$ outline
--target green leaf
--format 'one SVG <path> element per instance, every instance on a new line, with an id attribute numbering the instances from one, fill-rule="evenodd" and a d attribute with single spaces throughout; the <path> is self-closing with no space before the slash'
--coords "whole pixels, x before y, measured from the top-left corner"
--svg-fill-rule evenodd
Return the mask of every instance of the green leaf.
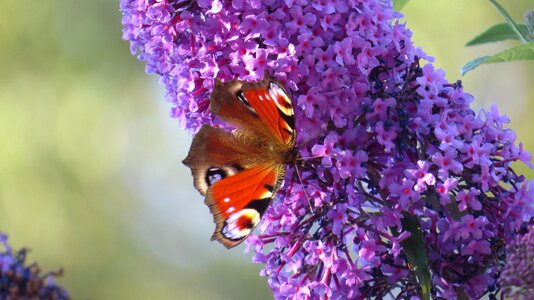
<path id="1" fill-rule="evenodd" d="M 502 15 L 506 22 L 516 34 L 523 44 L 528 42 L 528 38 L 525 37 L 519 29 L 517 25 L 513 20 L 506 10 L 495 0 L 489 0 L 497 9 L 500 14 Z"/>
<path id="2" fill-rule="evenodd" d="M 524 60 L 534 60 L 534 41 L 526 44 L 517 46 L 506 50 L 490 57 L 485 63 L 493 63 L 509 61 Z"/>
<path id="3" fill-rule="evenodd" d="M 393 7 L 395 11 L 399 11 L 406 5 L 409 0 L 393 0 Z"/>
<path id="4" fill-rule="evenodd" d="M 482 44 L 487 43 L 496 42 L 505 40 L 512 39 L 518 40 L 519 38 L 512 28 L 508 24 L 504 23 L 500 23 L 493 26 L 488 29 L 467 43 L 466 46 L 470 46 Z M 517 24 L 519 29 L 525 36 L 528 35 L 528 27 L 524 24 Z"/>
<path id="5" fill-rule="evenodd" d="M 404 229 L 411 233 L 411 236 L 401 242 L 404 252 L 409 262 L 413 265 L 417 278 L 422 289 L 423 297 L 424 300 L 431 300 L 431 276 L 428 264 L 428 258 L 426 248 L 426 246 L 420 224 L 416 217 L 405 214 L 404 213 L 401 222 Z"/>
<path id="6" fill-rule="evenodd" d="M 461 69 L 461 74 L 462 76 L 469 72 L 470 71 L 476 68 L 480 65 L 487 61 L 487 59 L 491 56 L 483 56 L 485 57 L 480 57 L 470 61 L 464 65 Z"/>
<path id="7" fill-rule="evenodd" d="M 517 46 L 506 50 L 492 56 L 486 56 L 475 59 L 469 62 L 463 66 L 461 70 L 461 74 L 464 75 L 468 72 L 483 64 L 496 63 L 501 62 L 521 60 L 534 60 L 534 41 L 526 44 Z"/>

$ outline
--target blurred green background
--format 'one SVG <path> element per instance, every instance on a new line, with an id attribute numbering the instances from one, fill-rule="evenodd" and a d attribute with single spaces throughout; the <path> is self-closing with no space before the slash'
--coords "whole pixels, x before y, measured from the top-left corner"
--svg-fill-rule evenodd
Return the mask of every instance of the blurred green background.
<path id="1" fill-rule="evenodd" d="M 118 1 L 100 0 L 85 1 L 63 0 L 34 1 L 24 0 L 1 0 L 0 9 L 0 230 L 8 233 L 13 247 L 27 246 L 32 249 L 30 260 L 37 261 L 46 269 L 64 268 L 66 272 L 59 282 L 77 299 L 271 299 L 265 278 L 259 277 L 260 265 L 252 264 L 250 254 L 243 255 L 244 246 L 230 251 L 209 240 L 214 226 L 200 196 L 193 188 L 188 169 L 181 164 L 191 140 L 169 116 L 169 106 L 164 99 L 164 91 L 157 78 L 144 74 L 144 64 L 131 56 L 128 43 L 121 40 L 121 18 Z M 436 65 L 445 69 L 451 82 L 459 78 L 460 66 L 475 57 L 496 52 L 507 44 L 463 48 L 468 40 L 502 19 L 488 1 L 435 0 L 431 1 L 413 0 L 403 9 L 415 42 L 436 58 Z M 499 103 L 501 112 L 509 115 L 520 140 L 524 141 L 526 150 L 534 151 L 531 110 L 534 106 L 534 62 L 516 62 L 484 66 L 462 78 L 466 90 L 475 95 L 476 109 Z M 501 2 L 516 20 L 522 19 L 522 11 L 534 8 L 533 0 L 510 0 Z M 520 166 L 520 171 L 532 179 L 534 172 Z"/>

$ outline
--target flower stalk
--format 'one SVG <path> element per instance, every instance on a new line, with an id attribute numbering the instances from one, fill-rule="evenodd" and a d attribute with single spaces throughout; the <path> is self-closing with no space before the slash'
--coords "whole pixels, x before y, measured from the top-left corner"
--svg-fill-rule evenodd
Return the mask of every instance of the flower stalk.
<path id="1" fill-rule="evenodd" d="M 262 220 L 258 235 L 250 236 L 247 241 L 254 254 L 253 261 L 264 265 L 261 275 L 266 276 L 275 298 L 353 298 L 393 296 L 404 298 L 457 298 L 464 295 L 474 298 L 496 294 L 491 287 L 496 284 L 499 270 L 504 261 L 504 245 L 513 239 L 523 224 L 532 218 L 534 197 L 530 182 L 512 169 L 512 163 L 520 161 L 531 167 L 531 157 L 516 140 L 515 132 L 505 126 L 510 120 L 495 107 L 475 113 L 471 106 L 473 97 L 464 91 L 461 82 L 447 82 L 444 71 L 432 66 L 432 58 L 413 45 L 410 33 L 389 1 L 369 0 L 329 1 L 283 0 L 245 0 L 223 1 L 152 0 L 144 1 L 122 0 L 124 38 L 131 42 L 133 52 L 147 64 L 147 72 L 159 74 L 172 107 L 171 113 L 185 129 L 195 132 L 205 123 L 222 126 L 211 114 L 207 104 L 215 79 L 256 81 L 262 79 L 265 69 L 291 92 L 295 111 L 298 150 L 301 157 L 322 157 L 307 161 L 299 169 L 300 181 L 293 165 L 287 167 L 285 182 Z"/>

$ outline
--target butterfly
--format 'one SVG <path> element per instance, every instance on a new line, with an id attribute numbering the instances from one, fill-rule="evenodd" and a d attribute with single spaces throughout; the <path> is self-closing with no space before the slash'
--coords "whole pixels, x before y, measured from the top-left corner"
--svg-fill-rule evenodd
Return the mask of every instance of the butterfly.
<path id="1" fill-rule="evenodd" d="M 236 128 L 230 131 L 204 124 L 194 137 L 188 155 L 182 162 L 191 169 L 195 187 L 205 198 L 205 204 L 209 207 L 216 226 L 211 239 L 218 241 L 228 248 L 232 248 L 244 241 L 259 223 L 276 193 L 282 185 L 287 165 L 297 161 L 295 120 L 293 107 L 287 91 L 280 82 L 271 77 L 266 73 L 263 80 L 255 82 L 248 82 L 236 80 L 224 83 L 216 79 L 214 89 L 210 98 L 210 110 L 214 115 Z"/>

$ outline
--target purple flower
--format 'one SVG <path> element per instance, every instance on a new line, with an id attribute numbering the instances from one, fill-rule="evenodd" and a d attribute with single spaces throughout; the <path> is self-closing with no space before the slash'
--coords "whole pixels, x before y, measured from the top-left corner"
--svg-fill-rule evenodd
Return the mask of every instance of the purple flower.
<path id="1" fill-rule="evenodd" d="M 496 124 L 498 128 L 503 128 L 503 124 L 506 124 L 510 122 L 509 118 L 507 116 L 499 114 L 497 105 L 493 104 L 491 108 L 490 112 L 485 112 L 485 117 L 486 115 L 487 122 L 495 123 Z"/>
<path id="2" fill-rule="evenodd" d="M 407 276 L 408 274 L 408 269 L 407 269 L 403 267 L 396 267 L 388 264 L 384 264 L 381 269 L 382 273 L 387 276 L 388 276 L 387 280 L 390 284 L 394 284 L 398 282 L 401 279 Z"/>
<path id="3" fill-rule="evenodd" d="M 14 252 L 7 242 L 7 235 L 0 232 L 0 247 L 4 248 L 0 250 L 0 299 L 69 299 L 69 295 L 63 288 L 56 284 L 55 279 L 62 275 L 62 271 L 50 272 L 42 274 L 39 266 L 35 263 L 27 264 L 26 261 L 28 250 L 24 248 Z"/>
<path id="4" fill-rule="evenodd" d="M 344 179 L 351 177 L 356 177 L 363 176 L 365 172 L 365 168 L 363 168 L 363 164 L 368 161 L 368 156 L 366 152 L 362 151 L 358 151 L 357 153 L 353 154 L 346 152 L 342 153 L 341 157 L 337 161 L 336 165 L 338 169 L 340 177 Z"/>
<path id="5" fill-rule="evenodd" d="M 483 233 L 483 227 L 488 224 L 487 218 L 481 216 L 475 219 L 472 215 L 464 215 L 459 222 L 455 222 L 452 227 L 445 233 L 443 238 L 445 241 L 451 238 L 457 241 L 462 239 L 465 240 L 472 238 L 478 240 L 482 238 Z"/>
<path id="6" fill-rule="evenodd" d="M 394 142 L 397 137 L 397 132 L 396 134 L 395 128 L 389 127 L 391 128 L 387 128 L 383 122 L 378 122 L 377 121 L 375 130 L 376 132 L 376 139 L 379 144 L 385 147 L 385 149 L 389 151 L 395 148 L 395 146 Z"/>
<path id="7" fill-rule="evenodd" d="M 467 256 L 474 256 L 478 254 L 479 254 L 483 256 L 487 255 L 491 253 L 491 247 L 489 242 L 485 240 L 479 241 L 472 240 L 464 247 L 461 250 L 462 255 Z"/>
<path id="8" fill-rule="evenodd" d="M 480 194 L 481 192 L 474 188 L 472 188 L 468 191 L 463 190 L 459 192 L 456 198 L 456 199 L 459 203 L 458 208 L 462 211 L 466 210 L 469 207 L 474 210 L 479 210 L 482 208 L 482 204 L 480 202 L 477 198 Z"/>
<path id="9" fill-rule="evenodd" d="M 336 61 L 333 59 L 335 55 L 335 53 L 332 46 L 330 46 L 325 50 L 324 50 L 320 47 L 314 48 L 313 50 L 313 54 L 316 62 L 315 69 L 318 72 L 324 71 L 325 69 L 335 67 Z"/>
<path id="10" fill-rule="evenodd" d="M 368 113 L 367 118 L 376 122 L 379 120 L 383 120 L 387 118 L 388 113 L 395 107 L 397 103 L 395 99 L 394 98 L 390 98 L 384 99 L 379 98 L 374 101 L 372 105 L 373 111 Z"/>
<path id="11" fill-rule="evenodd" d="M 483 165 L 487 166 L 492 164 L 488 154 L 494 151 L 494 146 L 489 143 L 482 143 L 482 136 L 478 135 L 472 139 L 471 143 L 464 145 L 462 152 L 469 158 L 465 163 L 465 165 L 472 168 L 475 165 Z"/>
<path id="12" fill-rule="evenodd" d="M 382 46 L 372 46 L 369 42 L 365 42 L 361 51 L 357 58 L 358 65 L 361 70 L 363 74 L 367 74 L 374 68 L 379 65 L 378 57 L 385 52 L 386 49 Z"/>
<path id="13" fill-rule="evenodd" d="M 416 191 L 414 189 L 414 182 L 408 179 L 404 179 L 402 184 L 395 183 L 391 183 L 389 187 L 390 198 L 396 198 L 394 203 L 398 203 L 403 210 L 407 210 L 412 201 L 417 201 L 421 195 Z"/>
<path id="14" fill-rule="evenodd" d="M 334 52 L 336 55 L 335 59 L 338 64 L 342 66 L 348 65 L 352 65 L 355 63 L 355 59 L 353 55 L 352 54 L 352 39 L 351 39 L 347 37 L 348 38 L 346 38 L 340 42 L 336 42 L 334 45 Z"/>
<path id="15" fill-rule="evenodd" d="M 294 5 L 290 10 L 290 14 L 292 21 L 286 24 L 286 29 L 287 27 L 289 34 L 297 32 L 304 34 L 310 32 L 310 27 L 315 24 L 316 20 L 316 15 L 310 12 L 304 13 L 302 7 L 299 5 Z"/>
<path id="16" fill-rule="evenodd" d="M 335 152 L 334 146 L 339 143 L 339 136 L 335 132 L 331 132 L 324 140 L 324 144 L 320 145 L 314 145 L 311 151 L 314 156 L 322 156 L 322 164 L 327 167 L 332 167 L 332 156 Z"/>
<path id="17" fill-rule="evenodd" d="M 436 190 L 439 196 L 441 205 L 446 205 L 451 202 L 450 195 L 451 191 L 453 191 L 457 186 L 458 180 L 455 178 L 448 178 L 442 183 L 438 183 L 436 187 Z"/>
<path id="18" fill-rule="evenodd" d="M 459 133 L 455 125 L 448 125 L 444 122 L 439 124 L 439 126 L 435 128 L 434 133 L 436 137 L 440 142 L 439 149 L 444 151 L 452 148 L 459 149 L 463 147 L 463 142 L 459 138 Z M 447 120 L 447 113 L 442 115 L 443 119 Z"/>
<path id="19" fill-rule="evenodd" d="M 411 179 L 416 180 L 416 185 L 414 189 L 417 191 L 425 191 L 427 188 L 427 186 L 433 186 L 435 183 L 435 177 L 433 173 L 429 172 L 430 163 L 425 161 L 417 161 L 417 169 L 410 169 L 406 170 L 407 177 Z"/>
<path id="20" fill-rule="evenodd" d="M 525 228 L 526 233 L 518 236 L 510 243 L 506 247 L 506 263 L 501 272 L 498 282 L 504 296 L 511 299 L 527 299 L 533 295 L 534 295 L 534 225 L 531 225 Z"/>
<path id="21" fill-rule="evenodd" d="M 435 70 L 433 65 L 429 64 L 422 67 L 422 76 L 418 77 L 416 80 L 419 85 L 417 90 L 418 94 L 427 99 L 430 97 L 432 98 L 436 97 L 441 89 L 442 89 L 445 82 L 445 73 L 442 69 Z"/>
<path id="22" fill-rule="evenodd" d="M 342 203 L 338 204 L 337 204 L 335 208 L 327 213 L 327 217 L 332 220 L 332 232 L 337 235 L 341 235 L 346 222 L 347 222 L 347 218 L 346 205 Z"/>
<path id="23" fill-rule="evenodd" d="M 254 254 L 253 261 L 264 265 L 261 275 L 267 276 L 275 298 L 382 298 L 392 293 L 405 298 L 421 297 L 412 263 L 407 259 L 405 245 L 414 233 L 421 233 L 426 246 L 429 271 L 432 275 L 433 297 L 456 298 L 459 293 L 476 299 L 490 292 L 499 265 L 503 263 L 503 245 L 513 239 L 522 224 L 532 218 L 533 192 L 528 181 L 512 169 L 513 162 L 520 161 L 531 167 L 530 156 L 517 141 L 514 131 L 503 127 L 510 121 L 494 107 L 488 112 L 475 113 L 471 107 L 473 97 L 464 92 L 460 82 L 450 83 L 445 78 L 445 72 L 429 64 L 420 67 L 420 59 L 433 60 L 412 44 L 410 31 L 397 19 L 402 16 L 392 10 L 390 2 L 377 0 L 278 0 L 200 1 L 178 0 L 122 0 L 124 39 L 131 41 L 133 53 L 147 63 L 147 72 L 160 74 L 172 107 L 171 114 L 186 128 L 195 133 L 203 123 L 220 124 L 209 112 L 209 98 L 215 80 L 259 80 L 266 70 L 290 91 L 294 103 L 299 154 L 304 157 L 325 155 L 321 159 L 307 161 L 301 170 L 302 186 L 292 165 L 287 167 L 285 183 L 267 211 L 258 230 L 247 241 Z M 407 218 L 419 220 L 421 232 L 412 232 L 402 226 Z"/>
<path id="24" fill-rule="evenodd" d="M 457 150 L 451 148 L 447 148 L 444 153 L 440 152 L 436 152 L 432 157 L 432 162 L 440 168 L 438 173 L 440 178 L 447 178 L 450 172 L 457 174 L 461 173 L 463 170 L 463 165 L 457 160 L 458 154 Z"/>

